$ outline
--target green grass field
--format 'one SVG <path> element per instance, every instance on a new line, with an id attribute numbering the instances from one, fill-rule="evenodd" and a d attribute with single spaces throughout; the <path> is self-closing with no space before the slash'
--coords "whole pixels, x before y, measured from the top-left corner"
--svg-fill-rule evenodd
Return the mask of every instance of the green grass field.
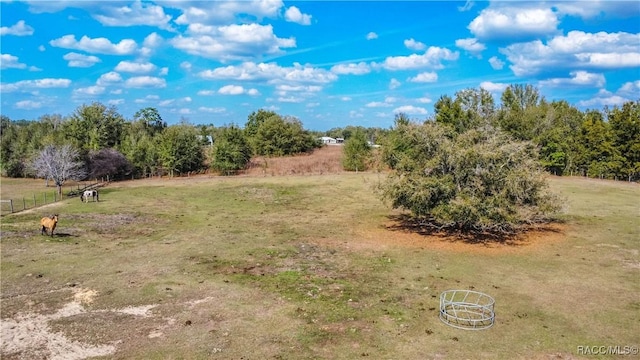
<path id="1" fill-rule="evenodd" d="M 100 202 L 84 204 L 75 198 L 1 218 L 1 273 L 2 359 L 52 357 L 56 354 L 125 359 L 561 359 L 595 358 L 579 352 L 579 347 L 640 346 L 640 270 L 639 185 L 573 178 L 550 178 L 551 187 L 566 199 L 564 222 L 508 244 L 470 244 L 436 235 L 426 236 L 407 232 L 394 225 L 394 212 L 379 201 L 372 189 L 380 175 L 370 173 L 314 176 L 206 178 L 147 180 L 113 183 L 100 191 Z M 487 293 L 497 301 L 495 326 L 481 331 L 460 330 L 445 325 L 438 319 L 439 294 L 447 289 L 471 289 Z M 61 215 L 54 237 L 40 235 L 39 218 L 55 212 Z M 9 184 L 2 180 L 3 198 Z"/>

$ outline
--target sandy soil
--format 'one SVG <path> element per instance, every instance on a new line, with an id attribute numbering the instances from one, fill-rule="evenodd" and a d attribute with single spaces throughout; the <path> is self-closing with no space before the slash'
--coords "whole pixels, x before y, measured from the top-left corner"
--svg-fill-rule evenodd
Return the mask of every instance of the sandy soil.
<path id="1" fill-rule="evenodd" d="M 0 353 L 4 356 L 19 359 L 32 359 L 39 358 L 55 360 L 64 360 L 83 359 L 91 357 L 109 355 L 115 353 L 117 342 L 97 345 L 84 343 L 70 340 L 62 333 L 53 331 L 50 325 L 53 321 L 74 316 L 99 312 L 118 313 L 138 317 L 152 317 L 151 310 L 156 306 L 155 304 L 136 307 L 128 307 L 120 309 L 98 310 L 91 310 L 88 306 L 98 294 L 96 290 L 79 288 L 75 290 L 72 299 L 61 308 L 51 314 L 21 313 L 13 318 L 3 319 L 0 324 L 1 336 Z"/>

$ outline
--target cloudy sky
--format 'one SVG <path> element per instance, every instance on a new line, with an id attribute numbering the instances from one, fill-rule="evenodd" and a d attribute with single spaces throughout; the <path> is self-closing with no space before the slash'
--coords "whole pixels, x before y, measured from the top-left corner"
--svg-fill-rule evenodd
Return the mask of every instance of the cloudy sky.
<path id="1" fill-rule="evenodd" d="M 349 125 L 390 127 L 395 113 L 402 112 L 417 120 L 433 116 L 433 105 L 441 95 L 453 95 L 461 89 L 482 87 L 492 92 L 497 102 L 507 84 L 534 84 L 548 100 L 566 100 L 582 109 L 598 109 L 640 99 L 640 1 L 529 2 L 525 1 L 474 2 L 432 1 L 285 2 L 280 0 L 206 1 L 1 1 L 1 113 L 13 119 L 35 119 L 46 114 L 70 115 L 78 106 L 96 101 L 115 106 L 128 120 L 140 108 L 155 107 L 170 125 L 187 118 L 192 124 L 245 124 L 248 114 L 262 108 L 299 118 L 307 129 L 320 130 Z"/>

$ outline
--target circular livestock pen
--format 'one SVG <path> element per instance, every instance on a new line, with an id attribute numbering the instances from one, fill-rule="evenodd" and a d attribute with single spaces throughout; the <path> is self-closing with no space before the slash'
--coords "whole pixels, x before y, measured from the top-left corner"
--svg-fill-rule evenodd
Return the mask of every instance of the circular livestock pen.
<path id="1" fill-rule="evenodd" d="M 440 319 L 446 324 L 458 328 L 468 330 L 478 330 L 490 328 L 494 323 L 495 317 L 494 308 L 495 300 L 490 296 L 480 292 L 469 290 L 447 290 L 440 295 Z"/>

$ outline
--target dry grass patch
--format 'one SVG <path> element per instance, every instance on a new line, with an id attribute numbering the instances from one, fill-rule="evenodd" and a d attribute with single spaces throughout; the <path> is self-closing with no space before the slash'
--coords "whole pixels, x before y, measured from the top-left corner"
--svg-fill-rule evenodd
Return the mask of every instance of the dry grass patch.
<path id="1" fill-rule="evenodd" d="M 162 359 L 171 358 L 280 358 L 284 359 L 421 358 L 541 359 L 555 356 L 576 357 L 577 345 L 634 345 L 640 331 L 638 274 L 638 251 L 635 198 L 640 194 L 638 187 L 603 185 L 571 179 L 552 179 L 552 186 L 568 197 L 565 223 L 507 243 L 472 244 L 435 234 L 428 236 L 395 226 L 391 211 L 381 204 L 371 190 L 379 174 L 343 174 L 318 176 L 200 177 L 172 179 L 153 179 L 111 184 L 101 192 L 101 203 L 82 204 L 78 201 L 62 201 L 58 206 L 61 236 L 49 239 L 34 230 L 41 213 L 16 214 L 2 218 L 1 263 L 2 274 L 0 312 L 4 324 L 35 318 L 46 332 L 86 347 L 114 347 L 106 358 Z M 438 318 L 438 295 L 451 288 L 476 289 L 496 298 L 496 325 L 487 331 L 467 332 L 443 325 Z M 29 345 L 3 333 L 2 358 L 54 357 L 57 339 Z"/>
<path id="2" fill-rule="evenodd" d="M 341 161 L 343 156 L 343 146 L 326 146 L 317 149 L 310 154 L 284 157 L 256 157 L 252 158 L 247 169 L 242 174 L 256 176 L 275 176 L 298 175 L 318 175 L 339 173 L 343 172 Z"/>

